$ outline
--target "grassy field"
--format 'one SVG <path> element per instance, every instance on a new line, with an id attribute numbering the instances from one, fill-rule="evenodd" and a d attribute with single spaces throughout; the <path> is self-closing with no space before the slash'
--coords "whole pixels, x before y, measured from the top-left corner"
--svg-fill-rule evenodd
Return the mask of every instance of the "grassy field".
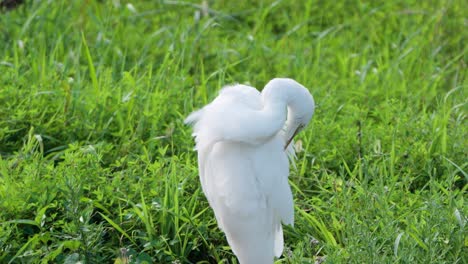
<path id="1" fill-rule="evenodd" d="M 468 25 L 465 1 L 274 1 L 133 1 L 31 1 L 13 10 L 0 12 L 0 263 L 190 263 L 236 263 L 200 188 L 191 129 L 183 124 L 183 119 L 192 111 L 212 100 L 222 85 L 238 82 L 250 84 L 260 89 L 273 77 L 291 77 L 308 86 L 318 106 L 312 124 L 299 136 L 297 168 L 292 170 L 290 179 L 296 203 L 296 226 L 285 230 L 285 251 L 280 263 L 468 263 L 467 148 L 467 101 Z"/>

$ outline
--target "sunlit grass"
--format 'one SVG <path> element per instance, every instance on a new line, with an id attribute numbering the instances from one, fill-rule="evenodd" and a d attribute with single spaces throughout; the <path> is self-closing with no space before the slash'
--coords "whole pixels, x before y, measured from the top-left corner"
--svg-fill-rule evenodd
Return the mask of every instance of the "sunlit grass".
<path id="1" fill-rule="evenodd" d="M 296 203 L 295 227 L 285 229 L 285 254 L 277 263 L 311 263 L 324 260 L 329 263 L 463 263 L 468 257 L 466 185 L 467 181 L 466 77 L 467 51 L 465 1 L 351 1 L 340 3 L 329 1 L 193 1 L 29 1 L 16 9 L 0 13 L 0 263 L 48 262 L 123 263 L 231 263 L 236 261 L 200 189 L 191 130 L 182 123 L 188 113 L 212 100 L 221 86 L 234 82 L 250 84 L 260 88 L 270 79 L 281 76 L 291 77 L 306 85 L 315 97 L 317 108 L 312 124 L 300 136 L 301 151 L 290 179 Z"/>

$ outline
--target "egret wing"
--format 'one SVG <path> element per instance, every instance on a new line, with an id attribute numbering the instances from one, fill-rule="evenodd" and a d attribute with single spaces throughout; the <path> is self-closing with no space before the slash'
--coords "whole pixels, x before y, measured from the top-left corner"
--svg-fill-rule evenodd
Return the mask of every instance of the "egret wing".
<path id="1" fill-rule="evenodd" d="M 258 179 L 263 192 L 266 196 L 269 204 L 271 204 L 273 221 L 274 235 L 275 233 L 274 244 L 275 256 L 279 257 L 282 253 L 283 249 L 283 232 L 281 223 L 293 225 L 294 221 L 294 207 L 293 198 L 288 180 L 289 170 L 289 165 L 288 156 L 292 159 L 294 158 L 292 150 L 286 151 L 283 150 L 284 144 L 284 138 L 279 134 L 275 138 L 255 150 L 253 166 L 254 173 Z"/>
<path id="2" fill-rule="evenodd" d="M 206 181 L 204 191 L 214 211 L 220 227 L 225 233 L 236 254 L 235 246 L 248 243 L 252 249 L 260 247 L 269 254 L 280 256 L 283 250 L 283 233 L 281 223 L 293 224 L 293 199 L 287 178 L 289 172 L 287 155 L 283 150 L 284 140 L 279 135 L 264 144 L 257 146 L 235 142 L 220 142 L 215 144 L 206 157 L 204 175 Z M 237 250 L 247 250 L 245 246 Z"/>
<path id="3" fill-rule="evenodd" d="M 274 255 L 275 239 L 275 227 L 272 207 L 254 170 L 253 159 L 254 150 L 248 144 L 236 142 L 226 142 L 222 141 L 214 144 L 206 157 L 205 164 L 205 194 L 215 214 L 219 226 L 224 232 L 233 251 L 242 263 L 272 263 Z"/>
<path id="4" fill-rule="evenodd" d="M 252 117 L 248 113 L 256 112 L 262 108 L 260 93 L 255 88 L 244 85 L 238 85 L 227 86 L 222 89 L 216 99 L 211 103 L 199 110 L 192 113 L 185 119 L 185 123 L 193 124 L 193 135 L 195 138 L 198 157 L 199 173 L 203 191 L 206 193 L 205 164 L 208 153 L 212 148 L 213 144 L 221 140 L 232 139 L 236 138 L 236 132 L 239 140 L 248 140 L 249 136 L 242 138 L 244 133 L 239 133 L 240 130 L 245 131 L 252 125 L 245 121 Z"/>

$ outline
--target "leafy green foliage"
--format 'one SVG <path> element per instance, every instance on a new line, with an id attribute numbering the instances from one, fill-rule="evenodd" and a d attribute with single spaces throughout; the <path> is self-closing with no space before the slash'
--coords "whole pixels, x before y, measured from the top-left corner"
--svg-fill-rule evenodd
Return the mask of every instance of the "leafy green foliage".
<path id="1" fill-rule="evenodd" d="M 308 263 L 325 261 L 331 263 L 463 263 L 468 257 L 466 185 L 467 181 L 466 78 L 467 46 L 465 2 L 460 0 L 446 1 L 212 1 L 134 1 L 28 1 L 17 9 L 1 12 L 0 25 L 0 263 L 109 263 L 225 263 L 236 262 L 199 187 L 196 160 L 189 128 L 183 124 L 184 116 L 213 99 L 221 86 L 234 82 L 249 83 L 260 88 L 273 77 L 290 76 L 309 87 L 318 105 L 312 125 L 300 135 L 297 167 L 290 173 L 296 205 L 295 227 L 285 229 L 286 245 L 284 255 L 277 263 Z"/>

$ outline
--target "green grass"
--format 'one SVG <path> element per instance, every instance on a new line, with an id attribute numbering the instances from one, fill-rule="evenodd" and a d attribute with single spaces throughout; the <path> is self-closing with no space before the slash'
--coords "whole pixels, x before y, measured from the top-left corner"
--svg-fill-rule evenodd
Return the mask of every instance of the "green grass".
<path id="1" fill-rule="evenodd" d="M 16 9 L 0 13 L 0 263 L 125 263 L 127 256 L 131 263 L 231 263 L 235 260 L 200 188 L 190 128 L 182 124 L 185 116 L 214 98 L 221 86 L 235 82 L 251 84 L 260 88 L 273 77 L 288 76 L 307 86 L 315 97 L 317 108 L 312 124 L 299 136 L 303 150 L 298 153 L 297 168 L 290 173 L 296 207 L 296 226 L 285 230 L 285 254 L 277 263 L 310 263 L 321 260 L 331 263 L 466 263 L 468 258 L 467 151 L 467 21 L 465 1 L 274 1 L 206 1 L 208 9 L 199 1 L 133 1 L 133 9 L 124 1 L 89 1 L 30 1 Z"/>

